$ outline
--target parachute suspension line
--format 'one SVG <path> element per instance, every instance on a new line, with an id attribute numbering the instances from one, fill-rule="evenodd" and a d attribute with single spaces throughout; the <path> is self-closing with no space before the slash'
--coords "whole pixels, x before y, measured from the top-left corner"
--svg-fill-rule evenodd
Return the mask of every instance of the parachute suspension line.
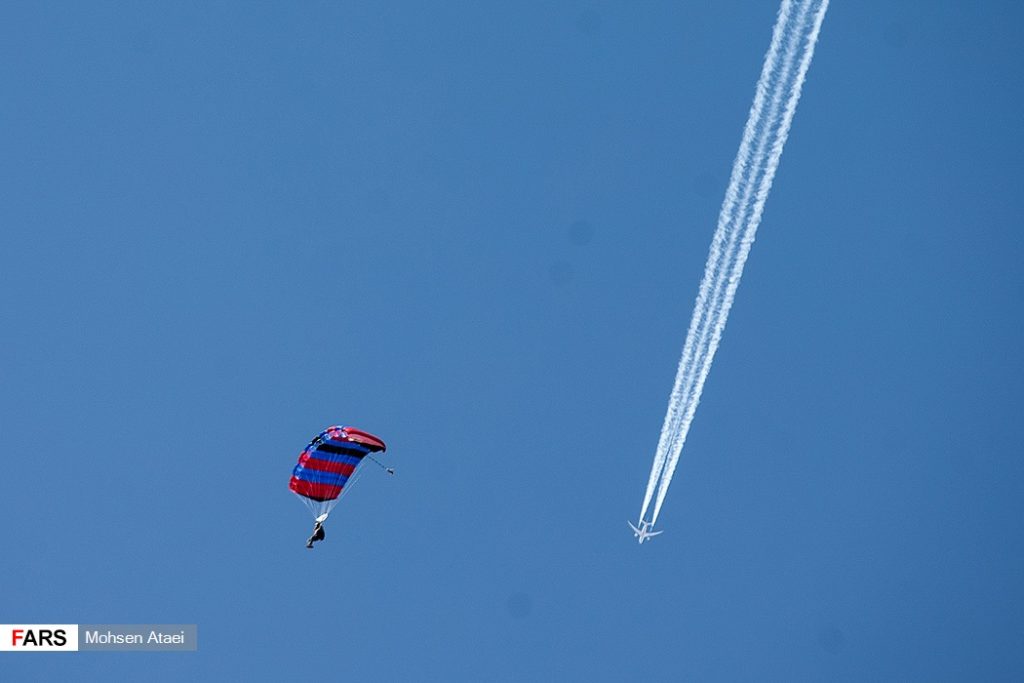
<path id="1" fill-rule="evenodd" d="M 393 468 L 387 467 L 371 455 L 367 454 L 364 457 L 369 459 L 379 466 L 379 467 L 392 476 L 395 472 Z"/>
<path id="2" fill-rule="evenodd" d="M 319 503 L 319 509 L 310 506 L 315 515 L 325 513 L 329 514 L 342 499 L 346 496 L 353 486 L 358 482 L 365 472 L 365 469 L 360 462 L 356 467 L 337 498 Z M 385 466 L 369 454 L 365 454 L 362 459 L 368 459 L 372 461 L 390 474 L 394 474 L 394 470 Z M 308 502 L 312 502 L 307 499 L 303 499 Z"/>
<path id="3" fill-rule="evenodd" d="M 325 510 L 324 502 L 320 501 L 316 501 L 301 495 L 295 494 L 304 504 L 314 518 L 322 514 Z"/>
<path id="4" fill-rule="evenodd" d="M 336 505 L 346 496 L 351 489 L 360 479 L 363 473 L 363 468 L 357 465 L 349 479 L 346 483 L 338 497 L 332 501 L 328 501 L 328 507 L 324 512 L 329 512 L 333 510 Z"/>
<path id="5" fill-rule="evenodd" d="M 315 519 L 326 514 L 329 515 L 335 507 L 346 495 L 362 476 L 364 468 L 357 466 L 348 480 L 337 498 L 330 500 L 319 501 L 297 494 L 296 495 L 304 504 L 310 512 L 313 518 Z M 372 456 L 363 456 L 369 457 L 380 465 Z"/>

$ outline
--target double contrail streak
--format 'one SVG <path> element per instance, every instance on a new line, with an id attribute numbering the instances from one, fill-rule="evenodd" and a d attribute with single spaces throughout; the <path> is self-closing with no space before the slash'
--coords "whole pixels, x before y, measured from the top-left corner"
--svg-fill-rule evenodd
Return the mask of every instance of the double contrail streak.
<path id="1" fill-rule="evenodd" d="M 643 502 L 640 519 L 645 521 L 651 502 L 655 501 L 651 526 L 657 521 L 725 326 L 782 152 L 828 4 L 828 0 L 783 0 L 781 6 L 722 206 L 673 387 Z"/>

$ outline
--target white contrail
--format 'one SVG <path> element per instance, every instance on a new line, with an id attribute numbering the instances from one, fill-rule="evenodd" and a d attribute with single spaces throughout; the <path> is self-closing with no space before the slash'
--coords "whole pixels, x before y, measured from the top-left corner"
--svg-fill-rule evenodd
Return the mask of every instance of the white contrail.
<path id="1" fill-rule="evenodd" d="M 719 272 L 723 256 L 730 248 L 723 249 L 723 243 L 727 242 L 726 230 L 731 224 L 732 214 L 739 199 L 739 189 L 743 184 L 744 175 L 753 154 L 751 144 L 756 132 L 756 123 L 760 120 L 765 103 L 770 75 L 775 72 L 782 48 L 783 30 L 788 20 L 792 5 L 791 0 L 783 0 L 752 105 L 720 213 L 718 224 L 710 249 L 705 271 L 699 290 L 688 333 L 678 368 L 644 498 L 640 518 L 644 519 L 667 459 L 673 436 L 677 431 L 681 415 L 679 410 L 692 386 L 693 373 L 689 370 L 692 365 L 696 336 L 693 331 L 701 328 L 708 309 L 707 302 L 715 276 Z"/>
<path id="2" fill-rule="evenodd" d="M 738 154 L 736 164 L 745 171 L 739 182 L 743 188 L 739 217 L 722 222 L 722 229 L 730 234 L 726 254 L 731 266 L 714 274 L 714 289 L 694 346 L 700 355 L 689 369 L 688 393 L 676 410 L 683 414 L 675 428 L 659 488 L 652 522 L 657 519 L 701 394 L 729 312 L 775 171 L 806 69 L 793 77 L 797 52 L 808 26 L 808 13 L 814 3 L 810 0 L 801 3 L 791 25 L 785 25 L 787 18 L 781 11 L 777 26 L 784 25 L 784 32 L 788 34 L 785 55 L 776 74 L 762 74 L 764 87 L 771 90 L 771 104 L 766 114 L 757 119 L 751 114 L 757 138 L 754 155 L 744 164 Z M 789 94 L 783 116 L 779 117 L 783 96 Z M 816 35 L 814 24 L 810 24 L 812 32 Z M 742 242 L 738 239 L 744 227 Z"/>
<path id="3" fill-rule="evenodd" d="M 656 487 L 657 493 L 651 524 L 658 518 L 716 351 L 773 181 L 829 0 L 801 0 L 794 6 L 793 0 L 783 0 L 732 172 L 691 321 L 662 430 L 641 512 L 644 520 Z"/>
<path id="4" fill-rule="evenodd" d="M 754 183 L 751 177 L 762 167 L 768 140 L 762 129 L 765 121 L 777 118 L 782 89 L 775 84 L 779 71 L 788 72 L 793 62 L 795 38 L 788 25 L 792 16 L 792 1 L 783 0 L 771 42 L 755 92 L 755 96 L 733 168 L 707 262 L 669 403 L 641 513 L 641 519 L 645 517 L 656 483 L 660 479 L 676 438 L 696 376 L 694 367 L 705 353 L 711 311 L 717 309 L 728 267 L 735 257 L 740 225 L 751 204 L 750 196 Z M 764 109 L 770 98 L 769 111 L 765 114 Z M 738 204 L 741 212 L 740 216 L 734 215 Z"/>

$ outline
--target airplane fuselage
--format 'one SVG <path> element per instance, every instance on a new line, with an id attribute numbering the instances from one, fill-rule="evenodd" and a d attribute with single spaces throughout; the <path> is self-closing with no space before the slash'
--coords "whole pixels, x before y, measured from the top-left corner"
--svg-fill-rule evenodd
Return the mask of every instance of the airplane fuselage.
<path id="1" fill-rule="evenodd" d="M 649 540 L 653 537 L 663 532 L 661 531 L 652 531 L 653 522 L 648 521 L 641 519 L 638 523 L 639 526 L 634 526 L 631 522 L 627 522 L 634 532 L 634 537 L 638 538 L 638 544 L 642 544 L 645 540 Z"/>

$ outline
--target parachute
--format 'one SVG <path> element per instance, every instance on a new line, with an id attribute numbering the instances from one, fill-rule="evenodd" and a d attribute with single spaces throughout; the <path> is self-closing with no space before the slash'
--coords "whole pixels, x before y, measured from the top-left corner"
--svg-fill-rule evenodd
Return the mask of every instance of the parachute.
<path id="1" fill-rule="evenodd" d="M 324 521 L 342 496 L 355 482 L 359 475 L 358 468 L 363 459 L 371 453 L 386 451 L 386 446 L 381 439 L 367 432 L 349 426 L 332 426 L 319 433 L 300 454 L 288 487 L 301 498 L 317 521 Z"/>

